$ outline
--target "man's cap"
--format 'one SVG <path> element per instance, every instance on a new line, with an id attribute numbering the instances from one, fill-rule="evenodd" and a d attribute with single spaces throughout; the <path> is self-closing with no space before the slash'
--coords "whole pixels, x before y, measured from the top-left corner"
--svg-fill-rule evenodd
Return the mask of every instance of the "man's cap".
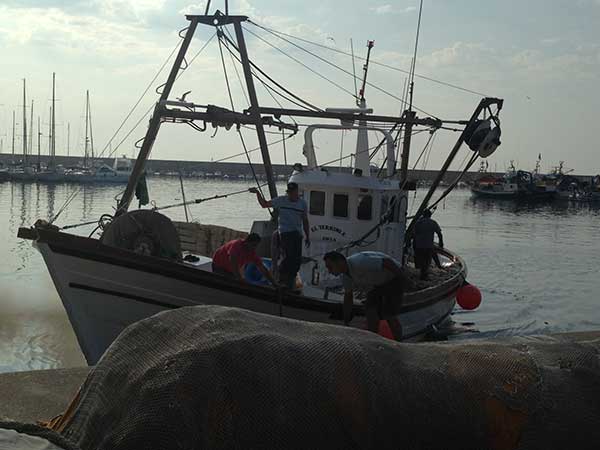
<path id="1" fill-rule="evenodd" d="M 287 188 L 286 192 L 298 190 L 298 184 L 294 182 L 291 182 L 287 184 Z"/>

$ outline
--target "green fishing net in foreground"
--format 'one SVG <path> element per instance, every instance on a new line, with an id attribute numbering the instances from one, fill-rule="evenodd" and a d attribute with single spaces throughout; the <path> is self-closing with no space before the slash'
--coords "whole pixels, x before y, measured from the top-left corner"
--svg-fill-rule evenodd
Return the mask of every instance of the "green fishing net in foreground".
<path id="1" fill-rule="evenodd" d="M 212 306 L 200 306 L 165 312 L 130 326 L 112 345 L 85 382 L 73 414 L 68 419 L 62 434 L 83 449 L 227 449 L 231 448 L 426 449 L 597 449 L 600 442 L 600 334 L 576 334 L 548 337 L 521 337 L 495 341 L 474 340 L 467 342 L 411 344 L 397 343 L 367 332 L 343 327 L 294 321 L 236 309 Z"/>

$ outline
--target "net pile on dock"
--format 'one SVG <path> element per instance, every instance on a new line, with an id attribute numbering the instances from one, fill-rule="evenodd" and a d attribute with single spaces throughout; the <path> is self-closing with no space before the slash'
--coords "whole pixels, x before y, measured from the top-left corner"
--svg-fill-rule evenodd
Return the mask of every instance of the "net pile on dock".
<path id="1" fill-rule="evenodd" d="M 302 322 L 210 305 L 168 311 L 134 324 L 121 334 L 86 380 L 77 405 L 64 430 L 64 435 L 84 449 L 223 449 L 227 448 L 430 449 L 534 449 L 597 448 L 600 438 L 600 334 L 515 338 L 494 342 L 484 340 L 445 344 L 401 344 L 358 329 Z"/>

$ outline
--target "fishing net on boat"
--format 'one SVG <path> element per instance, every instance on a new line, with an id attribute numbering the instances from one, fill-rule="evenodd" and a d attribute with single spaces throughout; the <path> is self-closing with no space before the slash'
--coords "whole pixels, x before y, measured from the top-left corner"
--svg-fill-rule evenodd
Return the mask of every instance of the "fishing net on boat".
<path id="1" fill-rule="evenodd" d="M 141 254 L 176 260 L 182 260 L 182 253 L 178 233 L 172 221 L 167 217 L 157 212 L 150 210 L 135 210 L 114 218 L 103 233 L 100 241 L 106 245 L 126 249 Z"/>
<path id="2" fill-rule="evenodd" d="M 595 449 L 600 441 L 600 335 L 516 338 L 500 342 L 480 341 L 446 344 L 400 344 L 364 331 L 344 327 L 308 323 L 215 306 L 199 306 L 162 313 L 128 327 L 112 345 L 85 382 L 75 409 L 64 429 L 64 435 L 85 449 L 223 449 L 227 448 L 432 449 Z"/>

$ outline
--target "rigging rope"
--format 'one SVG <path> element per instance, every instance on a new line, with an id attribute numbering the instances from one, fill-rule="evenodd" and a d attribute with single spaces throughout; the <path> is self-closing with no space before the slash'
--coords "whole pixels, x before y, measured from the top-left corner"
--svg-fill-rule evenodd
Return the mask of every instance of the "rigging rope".
<path id="1" fill-rule="evenodd" d="M 305 104 L 307 106 L 300 106 L 304 109 L 315 111 L 323 111 L 322 109 L 315 106 L 299 97 L 276 81 L 271 77 L 267 74 L 251 60 L 249 60 L 250 65 L 268 80 L 276 86 L 300 102 Z M 234 42 L 226 36 L 224 36 L 225 40 L 239 53 L 239 50 Z M 238 55 L 234 54 L 234 56 L 237 60 L 241 62 Z M 283 95 L 279 94 L 281 96 L 285 98 Z M 225 48 L 228 48 L 227 44 Z"/>
<path id="2" fill-rule="evenodd" d="M 472 156 L 470 160 L 465 167 L 463 171 L 459 174 L 455 180 L 442 194 L 438 200 L 428 207 L 428 209 L 433 209 L 453 190 L 463 177 L 468 170 L 469 170 L 479 157 L 479 153 L 475 152 Z"/>
<path id="3" fill-rule="evenodd" d="M 323 75 L 301 61 L 282 50 L 278 47 L 272 44 L 255 33 L 245 27 L 244 26 L 244 30 L 255 36 L 257 38 L 271 47 L 302 66 L 311 72 L 349 95 L 354 98 L 357 98 L 353 93 L 339 84 Z M 296 44 L 290 43 L 294 46 Z"/>
<path id="4" fill-rule="evenodd" d="M 153 108 L 154 108 L 155 104 L 152 104 L 144 114 L 140 118 L 128 133 L 110 153 L 107 157 L 111 157 L 117 150 L 137 128 L 145 118 L 149 115 Z M 175 80 L 177 81 L 185 72 L 185 70 L 189 68 L 195 60 L 206 48 L 214 38 L 216 36 L 215 32 L 204 44 L 186 65 L 185 69 L 179 72 Z M 148 89 L 147 88 L 143 95 L 145 95 Z"/>
<path id="5" fill-rule="evenodd" d="M 335 68 L 352 77 L 356 76 L 347 70 L 316 54 L 293 42 L 266 28 L 261 26 L 250 20 L 248 22 L 258 27 L 263 29 L 278 38 L 303 51 L 325 63 Z M 354 98 L 356 98 L 353 93 L 315 71 L 303 63 L 267 41 L 251 31 L 244 27 L 244 29 L 259 39 L 300 64 L 312 72 L 318 75 L 336 86 L 352 96 Z M 402 98 L 366 80 L 367 85 L 407 106 L 408 106 Z M 413 108 L 429 116 L 436 118 L 436 116 L 421 109 L 416 107 Z"/>
<path id="6" fill-rule="evenodd" d="M 282 110 L 283 106 L 281 103 L 274 95 L 272 91 L 288 101 L 300 107 L 305 108 L 301 105 L 289 99 L 280 93 L 276 91 L 269 86 L 258 76 L 256 74 L 252 67 L 251 66 L 251 70 L 252 76 L 260 82 L 267 92 Z M 232 59 L 232 63 L 236 69 L 237 74 L 237 69 L 235 63 L 233 62 L 234 56 L 241 65 L 241 61 L 230 49 L 227 41 L 232 41 L 232 37 L 229 31 L 225 26 L 225 30 L 229 37 L 223 43 L 228 51 Z M 296 119 L 292 116 L 288 116 L 294 124 L 297 125 Z M 284 135 L 284 146 L 285 144 L 285 138 L 284 131 L 282 128 L 282 135 Z"/>
<path id="7" fill-rule="evenodd" d="M 221 58 L 225 81 L 231 105 L 232 111 L 235 111 L 235 108 L 230 86 L 229 81 L 228 75 L 222 48 L 222 37 L 224 36 L 223 32 L 221 28 L 219 28 L 218 36 L 219 50 Z M 259 180 L 251 160 L 243 135 L 240 128 L 238 126 L 236 129 L 244 150 L 246 157 L 259 191 L 262 196 L 264 197 Z"/>
<path id="8" fill-rule="evenodd" d="M 232 155 L 213 161 L 214 162 L 216 163 L 221 162 L 245 155 L 247 153 L 252 153 L 257 151 L 261 149 L 261 147 L 259 146 L 245 152 L 245 151 Z M 286 139 L 292 138 L 295 134 L 292 134 L 287 136 L 283 139 L 281 139 L 270 142 L 267 144 L 269 147 L 274 145 L 280 143 Z"/>
<path id="9" fill-rule="evenodd" d="M 306 39 L 261 25 L 260 25 L 253 21 L 248 20 L 248 22 L 258 27 L 270 32 L 275 33 L 306 43 L 343 55 L 353 57 L 353 58 L 365 61 L 366 58 L 355 56 L 351 53 Z M 415 73 L 416 77 L 438 84 L 468 93 L 474 95 L 485 97 L 488 97 L 489 95 L 450 83 Z M 370 64 L 377 65 L 391 70 L 410 75 L 411 71 L 393 66 L 370 59 Z"/>
<path id="10" fill-rule="evenodd" d="M 94 160 L 100 159 L 113 140 L 144 97 L 153 83 L 162 71 L 174 53 L 181 44 L 181 39 L 163 64 L 155 76 L 136 103 L 102 151 Z M 143 115 L 128 133 L 110 153 L 108 157 L 110 157 L 117 151 L 119 147 L 133 132 L 148 115 L 155 105 L 151 105 L 144 115 Z M 72 194 L 72 199 L 68 197 L 58 214 L 52 219 L 50 223 L 54 222 L 58 217 L 58 216 L 79 193 L 83 187 L 77 187 Z M 186 69 L 190 67 L 193 62 L 205 49 L 216 35 L 216 33 L 214 33 L 194 56 L 186 65 Z M 181 71 L 177 76 L 175 80 L 178 80 L 185 71 Z"/>
<path id="11" fill-rule="evenodd" d="M 101 152 L 96 159 L 101 158 L 112 142 L 136 109 L 152 86 L 158 77 L 162 72 L 173 55 L 177 50 L 180 46 L 182 41 L 180 40 L 163 63 L 156 74 L 154 76 L 145 89 L 132 108 L 123 120 L 122 122 L 113 135 L 106 144 Z M 115 152 L 113 150 L 111 153 Z"/>
<path id="12" fill-rule="evenodd" d="M 151 209 L 154 211 L 159 211 L 172 208 L 182 207 L 186 207 L 191 205 L 198 204 L 208 201 L 213 200 L 225 198 L 232 196 L 237 195 L 244 193 L 248 193 L 248 188 L 244 188 L 246 189 L 223 194 L 217 194 L 211 197 L 201 198 L 182 202 L 174 204 L 167 205 L 160 207 L 155 207 Z M 267 185 L 266 183 L 258 186 L 262 188 Z"/>

